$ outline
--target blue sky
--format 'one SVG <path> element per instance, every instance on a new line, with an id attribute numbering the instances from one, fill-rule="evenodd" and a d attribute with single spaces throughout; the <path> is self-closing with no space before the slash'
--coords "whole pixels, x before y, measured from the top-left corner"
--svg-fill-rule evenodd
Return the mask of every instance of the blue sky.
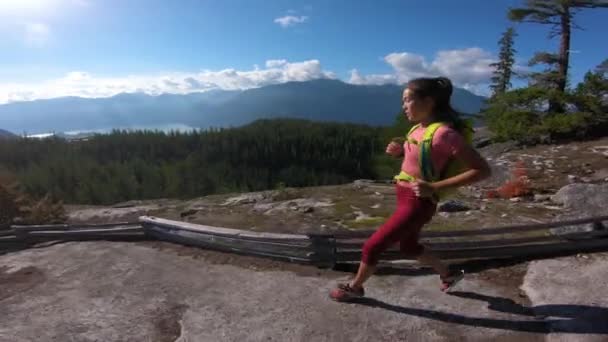
<path id="1" fill-rule="evenodd" d="M 510 23 L 505 16 L 508 7 L 521 5 L 524 1 L 378 0 L 309 0 L 303 1 L 269 0 L 0 0 L 0 52 L 0 103 L 12 101 L 71 95 L 90 97 L 109 96 L 119 92 L 141 91 L 153 94 L 165 92 L 182 93 L 218 88 L 243 89 L 294 80 L 329 77 L 360 84 L 400 83 L 417 76 L 442 74 L 452 78 L 456 84 L 479 93 L 486 93 L 490 70 L 487 66 L 497 55 L 497 40 Z M 576 83 L 586 71 L 608 58 L 608 46 L 604 43 L 608 27 L 608 10 L 582 10 L 575 19 L 586 30 L 573 32 L 570 75 Z M 559 41 L 547 39 L 548 27 L 520 23 L 516 28 L 519 35 L 516 40 L 517 57 L 522 65 L 538 50 L 556 51 Z"/>

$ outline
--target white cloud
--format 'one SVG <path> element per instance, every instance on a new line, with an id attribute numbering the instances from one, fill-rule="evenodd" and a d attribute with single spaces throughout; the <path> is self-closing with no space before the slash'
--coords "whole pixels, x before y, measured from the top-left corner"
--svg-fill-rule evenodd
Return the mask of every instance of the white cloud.
<path id="1" fill-rule="evenodd" d="M 109 97 L 120 93 L 139 92 L 155 95 L 166 93 L 182 94 L 219 89 L 234 90 L 254 88 L 272 84 L 282 83 L 290 81 L 304 81 L 322 78 L 337 78 L 334 73 L 322 69 L 321 63 L 317 60 L 312 60 L 291 63 L 284 60 L 268 60 L 265 69 L 244 70 L 226 69 L 217 71 L 207 70 L 190 73 L 170 73 L 151 75 L 135 75 L 120 77 L 106 77 L 98 76 L 82 71 L 73 71 L 60 78 L 34 83 L 0 83 L 0 103 L 69 96 L 92 97 Z"/>
<path id="2" fill-rule="evenodd" d="M 353 69 L 350 73 L 350 78 L 348 82 L 352 84 L 361 85 L 379 85 L 393 83 L 397 83 L 397 79 L 396 75 L 384 74 L 378 74 L 362 75 L 357 69 Z"/>
<path id="3" fill-rule="evenodd" d="M 263 67 L 256 65 L 251 70 L 238 70 L 231 68 L 220 70 L 204 70 L 197 72 L 173 72 L 153 74 L 112 77 L 95 75 L 82 71 L 73 71 L 62 77 L 35 83 L 0 83 L 0 103 L 67 96 L 96 97 L 106 97 L 126 92 L 142 92 L 153 95 L 164 93 L 184 94 L 215 89 L 240 90 L 293 81 L 304 81 L 322 78 L 337 79 L 336 74 L 322 68 L 320 61 L 315 59 L 298 62 L 290 62 L 284 59 L 272 59 L 266 61 Z M 490 53 L 479 48 L 439 51 L 433 60 L 429 61 L 423 56 L 406 52 L 397 52 L 386 55 L 383 60 L 393 69 L 393 73 L 379 74 L 363 74 L 357 69 L 351 70 L 348 82 L 361 85 L 402 84 L 416 77 L 442 75 L 451 78 L 455 85 L 468 89 L 478 94 L 486 94 L 492 70 L 488 65 L 495 61 Z"/>
<path id="4" fill-rule="evenodd" d="M 274 22 L 285 28 L 306 22 L 309 18 L 306 16 L 298 16 L 288 15 L 282 17 L 276 18 L 275 17 Z"/>
<path id="5" fill-rule="evenodd" d="M 41 23 L 26 23 L 24 33 L 25 45 L 32 47 L 41 47 L 45 46 L 48 42 L 50 37 L 51 31 L 48 25 Z"/>
<path id="6" fill-rule="evenodd" d="M 430 73 L 429 67 L 425 60 L 422 56 L 405 52 L 400 53 L 391 53 L 384 58 L 385 62 L 392 66 L 395 71 L 395 75 L 400 83 L 404 83 L 413 78 L 428 76 Z"/>
<path id="7" fill-rule="evenodd" d="M 496 61 L 490 53 L 480 48 L 473 48 L 454 50 L 440 51 L 431 66 L 435 73 L 444 75 L 450 78 L 457 84 L 476 84 L 488 82 L 494 69 L 488 65 Z"/>
<path id="8" fill-rule="evenodd" d="M 386 55 L 383 60 L 392 67 L 394 73 L 388 74 L 361 75 L 357 70 L 351 71 L 350 83 L 357 84 L 381 84 L 392 83 L 403 84 L 414 78 L 444 76 L 450 78 L 455 85 L 471 90 L 479 94 L 485 93 L 493 71 L 489 65 L 497 60 L 490 52 L 477 47 L 470 48 L 439 51 L 432 61 L 427 61 L 424 56 L 406 52 L 397 52 Z M 522 67 L 517 65 L 513 67 L 517 70 Z"/>
<path id="9" fill-rule="evenodd" d="M 287 64 L 287 60 L 283 59 L 279 59 L 281 60 L 270 60 L 266 61 L 266 67 L 269 68 L 274 68 L 281 67 Z"/>

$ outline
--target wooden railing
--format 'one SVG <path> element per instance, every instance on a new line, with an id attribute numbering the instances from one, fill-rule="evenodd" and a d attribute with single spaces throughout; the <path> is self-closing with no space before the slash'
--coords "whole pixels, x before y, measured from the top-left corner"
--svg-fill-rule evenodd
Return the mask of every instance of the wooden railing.
<path id="1" fill-rule="evenodd" d="M 356 262 L 360 260 L 362 244 L 374 231 L 341 231 L 328 234 L 312 234 L 300 235 L 260 233 L 200 225 L 151 217 L 140 217 L 144 231 L 155 238 L 207 248 L 252 255 L 257 255 L 308 263 L 324 267 L 330 267 L 340 263 Z M 445 259 L 497 258 L 546 255 L 585 251 L 608 248 L 608 230 L 603 229 L 603 222 L 608 220 L 608 215 L 574 220 L 548 223 L 470 230 L 428 232 L 422 234 L 423 243 Z M 558 235 L 550 234 L 547 229 L 574 225 L 593 224 L 596 230 Z M 407 259 L 398 250 L 391 248 L 381 255 L 381 260 L 392 260 Z M 529 234 L 535 232 L 537 236 L 517 237 L 523 233 Z M 502 237 L 491 239 L 486 237 L 498 234 Z M 463 238 L 467 241 L 458 241 Z"/>
<path id="2" fill-rule="evenodd" d="M 47 225 L 13 225 L 10 230 L 4 231 L 0 231 L 0 243 L 5 242 L 10 243 L 19 242 L 28 244 L 55 240 L 68 241 L 99 240 L 139 240 L 147 238 L 142 227 L 140 222 L 123 222 L 99 224 L 81 224 L 69 225 L 65 224 Z"/>
<path id="3" fill-rule="evenodd" d="M 0 231 L 0 250 L 4 243 L 21 243 L 26 245 L 47 241 L 111 240 L 130 241 L 154 239 L 221 251 L 279 259 L 292 262 L 311 264 L 321 267 L 332 267 L 337 264 L 359 262 L 361 255 L 361 249 L 364 242 L 374 231 L 338 231 L 327 234 L 283 234 L 258 232 L 209 226 L 146 216 L 141 216 L 137 222 L 128 222 L 87 225 L 58 225 L 12 226 L 10 230 Z M 608 221 L 608 215 L 574 220 L 547 223 L 464 230 L 424 232 L 421 236 L 423 244 L 436 252 L 444 259 L 468 259 L 524 257 L 550 255 L 600 250 L 608 250 L 608 231 L 603 224 Z M 568 226 L 586 225 L 592 224 L 594 229 L 589 231 L 556 235 L 550 233 L 547 229 Z M 408 259 L 393 247 L 382 254 L 381 259 L 386 261 Z"/>

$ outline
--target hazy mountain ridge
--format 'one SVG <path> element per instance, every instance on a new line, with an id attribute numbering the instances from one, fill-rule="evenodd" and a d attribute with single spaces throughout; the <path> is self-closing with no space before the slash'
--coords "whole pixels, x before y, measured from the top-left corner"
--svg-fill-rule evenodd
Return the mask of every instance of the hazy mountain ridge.
<path id="1" fill-rule="evenodd" d="M 178 123 L 199 128 L 242 125 L 261 118 L 288 117 L 324 121 L 350 122 L 377 125 L 388 125 L 393 123 L 396 115 L 399 111 L 402 86 L 394 85 L 354 85 L 335 80 L 321 79 L 304 82 L 290 82 L 241 91 L 213 90 L 205 93 L 148 95 L 141 93 L 125 93 L 106 98 L 91 98 L 69 97 L 13 103 L 0 105 L 0 127 L 15 132 L 39 133 L 97 129 L 102 128 L 157 125 Z M 457 88 L 452 99 L 456 108 L 467 113 L 478 113 L 485 99 L 466 90 Z"/>

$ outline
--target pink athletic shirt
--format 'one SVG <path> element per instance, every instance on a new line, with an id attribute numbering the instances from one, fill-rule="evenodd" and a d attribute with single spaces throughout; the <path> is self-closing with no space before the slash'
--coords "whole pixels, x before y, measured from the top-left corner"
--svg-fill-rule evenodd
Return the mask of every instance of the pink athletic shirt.
<path id="1" fill-rule="evenodd" d="M 431 157 L 433 164 L 435 170 L 442 170 L 449 160 L 459 153 L 465 147 L 466 143 L 464 137 L 454 129 L 444 125 L 438 128 L 434 134 L 431 147 Z M 418 145 L 410 143 L 406 141 L 403 146 L 404 154 L 404 158 L 402 163 L 401 170 L 417 178 L 421 178 L 419 164 L 419 149 Z M 426 127 L 420 126 L 411 133 L 410 137 L 417 141 L 421 141 L 423 137 Z"/>

